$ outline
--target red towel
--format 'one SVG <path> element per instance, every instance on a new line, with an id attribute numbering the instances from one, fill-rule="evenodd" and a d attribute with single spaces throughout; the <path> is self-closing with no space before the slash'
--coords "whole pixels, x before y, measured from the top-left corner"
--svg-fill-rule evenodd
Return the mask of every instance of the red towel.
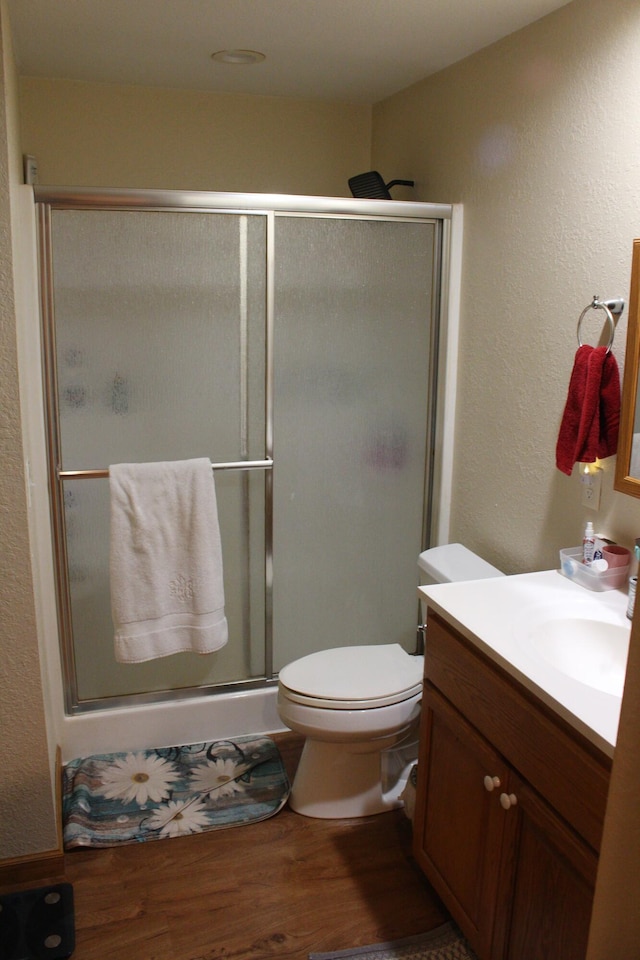
<path id="1" fill-rule="evenodd" d="M 604 347 L 593 347 L 584 345 L 579 347 L 576 355 L 556 448 L 556 466 L 564 473 L 570 476 L 575 461 L 588 463 L 616 454 L 620 414 L 620 384 L 618 367 L 614 355 Z"/>

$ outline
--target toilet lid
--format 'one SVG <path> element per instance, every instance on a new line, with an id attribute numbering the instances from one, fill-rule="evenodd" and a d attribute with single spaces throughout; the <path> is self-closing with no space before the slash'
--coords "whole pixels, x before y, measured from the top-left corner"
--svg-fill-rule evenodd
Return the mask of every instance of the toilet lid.
<path id="1" fill-rule="evenodd" d="M 342 647 L 316 652 L 291 663 L 280 671 L 279 680 L 289 698 L 301 703 L 311 702 L 319 707 L 323 705 L 339 709 L 358 709 L 379 707 L 399 702 L 420 694 L 422 687 L 423 657 L 409 655 L 399 644 Z"/>

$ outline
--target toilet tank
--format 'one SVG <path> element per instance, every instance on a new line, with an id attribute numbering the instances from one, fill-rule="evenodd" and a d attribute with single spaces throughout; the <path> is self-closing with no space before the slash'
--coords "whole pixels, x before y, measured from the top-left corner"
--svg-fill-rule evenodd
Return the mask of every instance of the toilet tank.
<path id="1" fill-rule="evenodd" d="M 504 576 L 503 572 L 487 562 L 460 543 L 453 543 L 430 548 L 419 555 L 418 562 L 421 585 L 490 578 L 498 576 Z"/>
<path id="2" fill-rule="evenodd" d="M 485 579 L 505 575 L 501 571 L 487 562 L 460 543 L 453 543 L 430 548 L 420 554 L 418 558 L 419 574 L 419 585 L 428 585 L 459 581 Z M 423 599 L 420 603 L 421 626 L 418 631 L 422 636 L 422 645 L 425 641 L 425 627 L 427 616 L 427 602 Z M 419 640 L 419 650 L 421 645 Z"/>

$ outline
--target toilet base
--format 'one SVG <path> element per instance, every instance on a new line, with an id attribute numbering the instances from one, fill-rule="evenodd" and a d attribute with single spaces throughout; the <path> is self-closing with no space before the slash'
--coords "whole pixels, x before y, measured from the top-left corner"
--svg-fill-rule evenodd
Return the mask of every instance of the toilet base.
<path id="1" fill-rule="evenodd" d="M 379 751 L 369 749 L 363 752 L 345 749 L 345 743 L 328 743 L 306 738 L 289 799 L 289 806 L 296 812 L 307 817 L 323 819 L 357 818 L 381 813 L 403 806 L 400 797 L 413 761 L 405 763 L 404 775 L 398 773 L 399 756 L 404 760 L 401 753 L 393 750 Z M 383 762 L 384 754 L 393 755 L 392 763 Z M 417 745 L 415 751 L 407 750 L 408 754 L 417 753 Z"/>

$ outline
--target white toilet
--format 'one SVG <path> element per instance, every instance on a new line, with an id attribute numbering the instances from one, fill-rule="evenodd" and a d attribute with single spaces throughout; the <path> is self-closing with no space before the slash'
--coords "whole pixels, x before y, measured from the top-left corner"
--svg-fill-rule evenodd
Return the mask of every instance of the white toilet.
<path id="1" fill-rule="evenodd" d="M 289 664 L 280 671 L 277 706 L 279 715 L 285 725 L 306 738 L 289 799 L 290 808 L 309 817 L 329 819 L 360 817 L 380 813 L 401 805 L 400 797 L 407 776 L 397 775 L 392 786 L 385 784 L 386 774 L 398 767 L 407 772 L 417 756 L 417 738 L 422 690 L 423 657 L 409 654 L 398 644 L 339 647 L 311 654 Z M 504 574 L 460 544 L 450 544 L 425 551 L 419 556 L 420 584 L 488 578 Z"/>

